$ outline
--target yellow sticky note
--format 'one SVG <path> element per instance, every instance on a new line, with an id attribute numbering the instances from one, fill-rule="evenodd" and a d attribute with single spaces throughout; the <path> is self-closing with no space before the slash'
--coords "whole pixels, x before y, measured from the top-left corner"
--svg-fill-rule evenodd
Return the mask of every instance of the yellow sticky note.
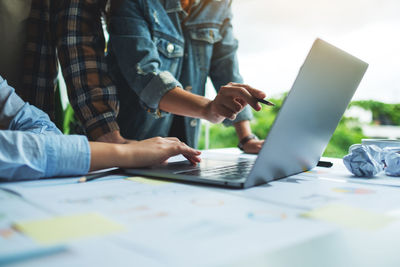
<path id="1" fill-rule="evenodd" d="M 15 223 L 14 228 L 30 237 L 40 243 L 46 245 L 66 242 L 71 240 L 85 237 L 103 235 L 118 232 L 124 230 L 123 226 L 110 220 L 99 214 L 95 213 L 87 213 L 85 214 L 52 217 L 48 219 L 29 221 Z"/>
<path id="2" fill-rule="evenodd" d="M 349 206 L 342 204 L 329 204 L 327 205 L 308 212 L 301 214 L 302 217 L 326 221 L 338 224 L 346 227 L 357 228 L 365 230 L 375 230 L 384 227 L 396 219 L 393 218 L 386 215 L 381 214 L 368 211 L 358 208 Z"/>
<path id="3" fill-rule="evenodd" d="M 125 178 L 125 180 L 137 182 L 144 184 L 155 185 L 163 185 L 171 182 L 166 181 L 164 181 L 148 178 L 140 177 L 136 176 L 135 177 Z"/>

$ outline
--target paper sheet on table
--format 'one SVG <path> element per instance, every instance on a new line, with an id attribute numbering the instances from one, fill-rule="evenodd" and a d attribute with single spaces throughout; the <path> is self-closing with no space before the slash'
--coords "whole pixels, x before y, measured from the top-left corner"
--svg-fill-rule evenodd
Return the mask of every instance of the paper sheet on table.
<path id="1" fill-rule="evenodd" d="M 22 222 L 18 222 L 14 224 L 14 228 L 22 232 L 42 244 L 52 244 L 61 243 L 75 239 L 85 237 L 103 235 L 118 232 L 125 230 L 123 226 L 112 221 L 99 214 L 93 213 L 89 213 L 85 214 L 64 216 L 59 216 L 47 219 Z"/>
<path id="2" fill-rule="evenodd" d="M 322 180 L 327 180 L 339 182 L 343 182 L 359 184 L 376 185 L 388 187 L 400 187 L 400 177 L 395 177 L 387 176 L 384 172 L 372 178 L 358 177 L 354 176 L 352 173 L 347 170 L 343 163 L 341 159 L 325 158 L 328 160 L 334 162 L 334 168 L 326 169 L 326 173 L 318 174 L 314 171 L 318 169 L 323 170 L 323 168 L 316 168 L 309 172 L 303 173 L 299 175 L 304 176 L 308 176 L 315 177 Z"/>
<path id="3" fill-rule="evenodd" d="M 226 190 L 175 183 L 167 183 L 162 186 L 158 186 L 130 181 L 125 179 L 103 181 L 28 189 L 21 191 L 25 198 L 54 213 L 70 213 L 77 212 L 84 213 L 97 212 L 124 224 L 129 230 L 122 235 L 116 235 L 103 240 L 108 243 L 112 240 L 118 240 L 121 245 L 121 251 L 134 248 L 139 244 L 146 256 L 158 258 L 172 266 L 186 266 L 193 261 L 196 255 L 209 255 L 197 260 L 196 266 L 206 266 L 216 262 L 222 262 L 227 258 L 232 259 L 232 253 L 236 258 L 286 246 L 293 243 L 325 235 L 338 228 L 315 221 L 298 218 L 298 209 L 292 209 L 228 194 Z M 231 245 L 238 241 L 253 244 L 245 248 Z M 70 243 L 68 245 L 89 241 L 91 239 Z M 220 247 L 230 247 L 221 253 Z M 101 252 L 101 244 L 94 249 Z M 268 239 L 276 241 L 265 243 Z M 281 232 L 285 233 L 283 238 Z"/>
<path id="4" fill-rule="evenodd" d="M 236 148 L 227 148 L 223 149 L 217 149 L 203 150 L 199 158 L 206 159 L 204 158 L 217 160 L 234 161 L 238 159 L 238 158 L 247 159 L 256 159 L 257 155 L 253 154 L 248 154 L 244 153 L 238 149 Z M 169 164 L 170 163 L 177 162 L 188 160 L 182 155 L 178 155 L 168 159 Z"/>
<path id="5" fill-rule="evenodd" d="M 380 214 L 349 206 L 342 204 L 337 204 L 333 203 L 313 210 L 305 213 L 300 214 L 302 217 L 320 220 L 335 223 L 347 227 L 356 228 L 366 230 L 376 230 L 384 227 L 390 223 L 395 220 L 395 219 L 386 215 Z"/>
<path id="6" fill-rule="evenodd" d="M 28 237 L 22 234 L 11 227 L 14 221 L 19 221 L 36 219 L 36 220 L 44 218 L 48 216 L 45 212 L 36 206 L 32 205 L 19 196 L 11 192 L 0 189 L 0 215 L 0 266 L 1 266 L 15 262 L 56 253 L 64 251 L 66 248 L 60 245 L 54 246 L 41 246 Z"/>

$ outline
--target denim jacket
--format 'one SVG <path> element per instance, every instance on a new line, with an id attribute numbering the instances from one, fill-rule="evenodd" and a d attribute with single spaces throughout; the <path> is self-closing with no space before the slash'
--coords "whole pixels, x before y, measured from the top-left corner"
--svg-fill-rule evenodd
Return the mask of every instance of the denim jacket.
<path id="1" fill-rule="evenodd" d="M 207 77 L 209 77 L 217 91 L 222 86 L 230 82 L 243 82 L 239 72 L 236 52 L 239 44 L 233 35 L 231 20 L 231 0 L 196 0 L 189 16 L 182 8 L 179 0 L 126 0 L 111 15 L 108 27 L 110 35 L 108 50 L 108 60 L 111 76 L 118 88 L 120 101 L 120 111 L 118 119 L 122 135 L 127 138 L 140 140 L 156 136 L 167 136 L 169 132 L 173 115 L 159 110 L 159 103 L 164 94 L 175 87 L 179 87 L 199 95 L 204 95 Z M 200 120 L 186 117 L 184 119 L 188 146 L 196 147 L 200 130 Z M 251 111 L 247 106 L 233 122 L 252 119 Z M 231 125 L 232 121 L 225 120 L 224 125 Z"/>

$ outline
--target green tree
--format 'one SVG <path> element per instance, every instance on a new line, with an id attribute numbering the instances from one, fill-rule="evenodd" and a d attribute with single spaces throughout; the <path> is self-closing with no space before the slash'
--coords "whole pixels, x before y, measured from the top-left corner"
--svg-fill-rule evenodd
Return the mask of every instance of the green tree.
<path id="1" fill-rule="evenodd" d="M 352 106 L 357 106 L 372 112 L 373 120 L 376 123 L 381 124 L 400 125 L 400 104 L 388 104 L 377 101 L 371 100 L 365 100 L 361 101 L 355 101 L 350 104 Z"/>

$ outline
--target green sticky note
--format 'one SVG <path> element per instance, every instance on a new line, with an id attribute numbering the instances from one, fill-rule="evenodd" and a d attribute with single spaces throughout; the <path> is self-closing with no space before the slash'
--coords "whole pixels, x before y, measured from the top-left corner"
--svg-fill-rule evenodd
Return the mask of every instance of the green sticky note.
<path id="1" fill-rule="evenodd" d="M 14 228 L 30 237 L 39 243 L 45 245 L 62 243 L 76 239 L 86 237 L 103 235 L 123 231 L 124 227 L 121 225 L 112 221 L 101 215 L 96 213 L 88 213 L 83 214 L 64 216 L 58 216 L 47 219 L 21 222 L 14 223 Z"/>
<path id="2" fill-rule="evenodd" d="M 124 178 L 126 179 L 124 180 L 131 181 L 132 181 L 144 184 L 151 185 L 163 185 L 171 183 L 170 181 L 164 181 L 148 178 L 135 176 L 135 177 Z"/>
<path id="3" fill-rule="evenodd" d="M 338 224 L 342 226 L 361 229 L 366 230 L 375 230 L 384 227 L 396 219 L 395 218 L 385 215 L 368 211 L 358 208 L 342 204 L 329 204 L 324 206 L 302 214 L 300 216 L 307 218 L 315 219 L 334 223 Z"/>

